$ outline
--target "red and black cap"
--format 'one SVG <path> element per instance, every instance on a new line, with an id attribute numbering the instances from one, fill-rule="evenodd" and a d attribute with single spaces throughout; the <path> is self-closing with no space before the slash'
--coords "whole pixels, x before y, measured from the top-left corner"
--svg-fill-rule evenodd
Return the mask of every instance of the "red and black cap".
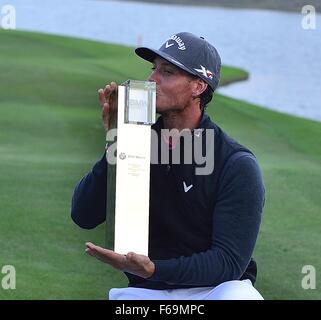
<path id="1" fill-rule="evenodd" d="M 153 62 L 156 56 L 159 56 L 171 63 L 191 74 L 197 76 L 209 84 L 214 92 L 219 83 L 220 79 L 221 59 L 215 47 L 213 46 L 202 37 L 198 37 L 191 33 L 186 32 L 182 32 L 171 36 L 158 50 L 145 47 L 141 47 L 134 49 L 137 55 L 148 61 Z"/>

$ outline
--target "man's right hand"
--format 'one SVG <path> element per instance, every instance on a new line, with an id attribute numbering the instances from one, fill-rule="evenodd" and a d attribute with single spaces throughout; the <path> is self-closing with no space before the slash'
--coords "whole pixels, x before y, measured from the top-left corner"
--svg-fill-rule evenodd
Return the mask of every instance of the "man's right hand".
<path id="1" fill-rule="evenodd" d="M 112 127 L 112 123 L 117 120 L 116 119 L 117 112 L 118 96 L 118 86 L 115 82 L 111 82 L 110 85 L 105 85 L 107 86 L 103 89 L 99 89 L 98 92 L 100 104 L 102 108 L 102 116 L 104 128 L 106 132 Z"/>

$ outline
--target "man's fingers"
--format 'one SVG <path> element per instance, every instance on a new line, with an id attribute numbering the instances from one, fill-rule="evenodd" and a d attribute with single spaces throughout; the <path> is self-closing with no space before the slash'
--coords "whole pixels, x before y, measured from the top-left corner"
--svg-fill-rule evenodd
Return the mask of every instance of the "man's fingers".
<path id="1" fill-rule="evenodd" d="M 114 90 L 112 86 L 110 85 L 106 85 L 104 91 L 104 95 L 107 101 L 109 101 L 109 99 Z"/>
<path id="2" fill-rule="evenodd" d="M 86 252 L 90 255 L 106 263 L 119 270 L 126 271 L 139 276 L 146 278 L 150 277 L 154 273 L 155 267 L 153 263 L 148 256 L 137 254 L 133 252 L 129 252 L 125 255 L 119 254 L 111 250 L 107 249 L 97 246 L 90 242 L 86 242 Z"/>
<path id="3" fill-rule="evenodd" d="M 110 103 L 110 100 L 113 94 L 115 94 L 117 91 L 117 84 L 114 82 L 113 81 L 110 85 L 106 85 L 104 89 L 99 89 L 98 92 L 100 103 L 102 107 L 105 103 Z"/>
<path id="4" fill-rule="evenodd" d="M 107 102 L 106 98 L 104 94 L 104 90 L 103 89 L 99 89 L 98 91 L 99 101 L 101 106 L 103 107 L 106 102 L 107 104 Z"/>
<path id="5" fill-rule="evenodd" d="M 90 246 L 86 246 L 91 250 L 96 251 L 98 253 L 102 255 L 108 256 L 112 254 L 113 252 L 113 251 L 106 249 L 103 248 L 99 246 L 93 245 L 91 244 Z"/>
<path id="6" fill-rule="evenodd" d="M 87 247 L 86 252 L 88 248 L 88 252 L 89 251 L 98 253 L 102 255 L 107 255 L 111 252 L 113 252 L 113 251 L 106 249 L 103 248 L 99 246 L 97 246 L 90 242 L 88 242 L 87 241 L 86 246 Z"/>
<path id="7" fill-rule="evenodd" d="M 125 256 L 114 252 L 114 251 L 97 246 L 87 241 L 86 246 L 87 247 L 85 251 L 90 255 L 95 257 L 100 260 L 106 263 L 110 264 L 114 267 L 119 269 L 123 269 L 125 264 L 126 258 Z"/>
<path id="8" fill-rule="evenodd" d="M 116 82 L 111 82 L 110 87 L 112 91 L 112 92 L 116 94 L 118 90 L 118 86 L 117 86 Z"/>
<path id="9" fill-rule="evenodd" d="M 111 250 L 106 250 L 102 248 L 91 243 L 86 243 L 86 253 L 90 255 L 91 256 L 95 257 L 100 260 L 106 263 L 111 263 L 112 261 L 112 260 L 109 255 L 109 252 L 107 252 Z"/>
<path id="10" fill-rule="evenodd" d="M 102 91 L 104 91 L 104 95 L 108 103 L 109 101 L 110 103 L 110 99 L 111 99 L 116 95 L 118 88 L 117 84 L 115 82 L 111 82 L 111 84 L 105 86 L 104 90 Z"/>
<path id="11" fill-rule="evenodd" d="M 91 255 L 92 256 L 94 256 L 96 252 L 96 246 L 93 244 L 89 242 L 88 243 L 87 241 L 86 246 L 85 252 Z"/>
<path id="12" fill-rule="evenodd" d="M 131 262 L 137 262 L 137 261 L 139 257 L 140 256 L 133 252 L 128 252 L 126 255 L 128 261 Z"/>
<path id="13" fill-rule="evenodd" d="M 95 256 L 94 251 L 94 250 L 87 248 L 86 247 L 85 252 L 91 256 Z"/>
<path id="14" fill-rule="evenodd" d="M 89 242 L 86 242 L 86 247 L 90 249 L 94 249 L 96 247 L 93 243 Z"/>
<path id="15" fill-rule="evenodd" d="M 108 116 L 109 116 L 110 106 L 108 103 L 104 103 L 102 106 L 102 115 L 104 119 Z"/>

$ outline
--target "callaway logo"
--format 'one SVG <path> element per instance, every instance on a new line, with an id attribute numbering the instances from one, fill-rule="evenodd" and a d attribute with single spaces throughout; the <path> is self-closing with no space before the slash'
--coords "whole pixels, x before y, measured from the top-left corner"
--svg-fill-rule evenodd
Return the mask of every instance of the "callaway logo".
<path id="1" fill-rule="evenodd" d="M 209 70 L 208 70 L 203 66 L 201 64 L 201 69 L 198 69 L 194 68 L 194 70 L 198 72 L 203 74 L 206 78 L 213 79 L 213 73 Z"/>
<path id="2" fill-rule="evenodd" d="M 165 47 L 166 45 L 166 48 L 168 48 L 174 45 L 174 43 L 169 44 L 167 40 Z"/>
<path id="3" fill-rule="evenodd" d="M 175 35 L 174 35 L 166 42 L 165 47 L 168 48 L 174 45 L 174 43 L 169 43 L 170 40 L 174 40 L 177 43 L 179 51 L 180 50 L 184 50 L 186 49 L 185 45 L 183 41 L 179 36 Z"/>
<path id="4" fill-rule="evenodd" d="M 183 181 L 183 184 L 185 193 L 189 191 L 193 186 L 192 184 L 189 186 L 186 185 L 185 181 Z"/>

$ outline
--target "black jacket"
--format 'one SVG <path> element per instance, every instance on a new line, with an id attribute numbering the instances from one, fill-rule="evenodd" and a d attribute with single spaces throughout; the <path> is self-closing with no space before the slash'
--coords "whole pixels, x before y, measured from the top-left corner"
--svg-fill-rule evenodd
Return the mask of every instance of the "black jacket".
<path id="1" fill-rule="evenodd" d="M 208 154 L 213 153 L 214 169 L 209 175 L 197 175 L 194 170 L 199 166 L 193 158 L 192 164 L 152 164 L 150 176 L 150 205 L 149 256 L 155 264 L 155 272 L 151 278 L 145 279 L 126 273 L 130 286 L 161 289 L 208 286 L 215 286 L 225 281 L 237 279 L 250 279 L 254 284 L 256 277 L 256 262 L 251 258 L 259 230 L 264 202 L 264 187 L 260 170 L 256 159 L 252 152 L 229 137 L 204 114 L 198 129 L 193 131 L 193 147 L 197 139 L 201 139 L 201 144 Z M 71 214 L 74 221 L 83 228 L 92 228 L 105 221 L 106 203 L 106 180 L 107 166 L 105 155 L 77 185 L 73 197 Z M 214 141 L 208 142 L 205 129 L 214 130 Z M 158 134 L 162 128 L 162 118 L 152 127 Z M 159 147 L 162 142 L 159 134 Z M 181 154 L 184 150 L 182 140 Z"/>

